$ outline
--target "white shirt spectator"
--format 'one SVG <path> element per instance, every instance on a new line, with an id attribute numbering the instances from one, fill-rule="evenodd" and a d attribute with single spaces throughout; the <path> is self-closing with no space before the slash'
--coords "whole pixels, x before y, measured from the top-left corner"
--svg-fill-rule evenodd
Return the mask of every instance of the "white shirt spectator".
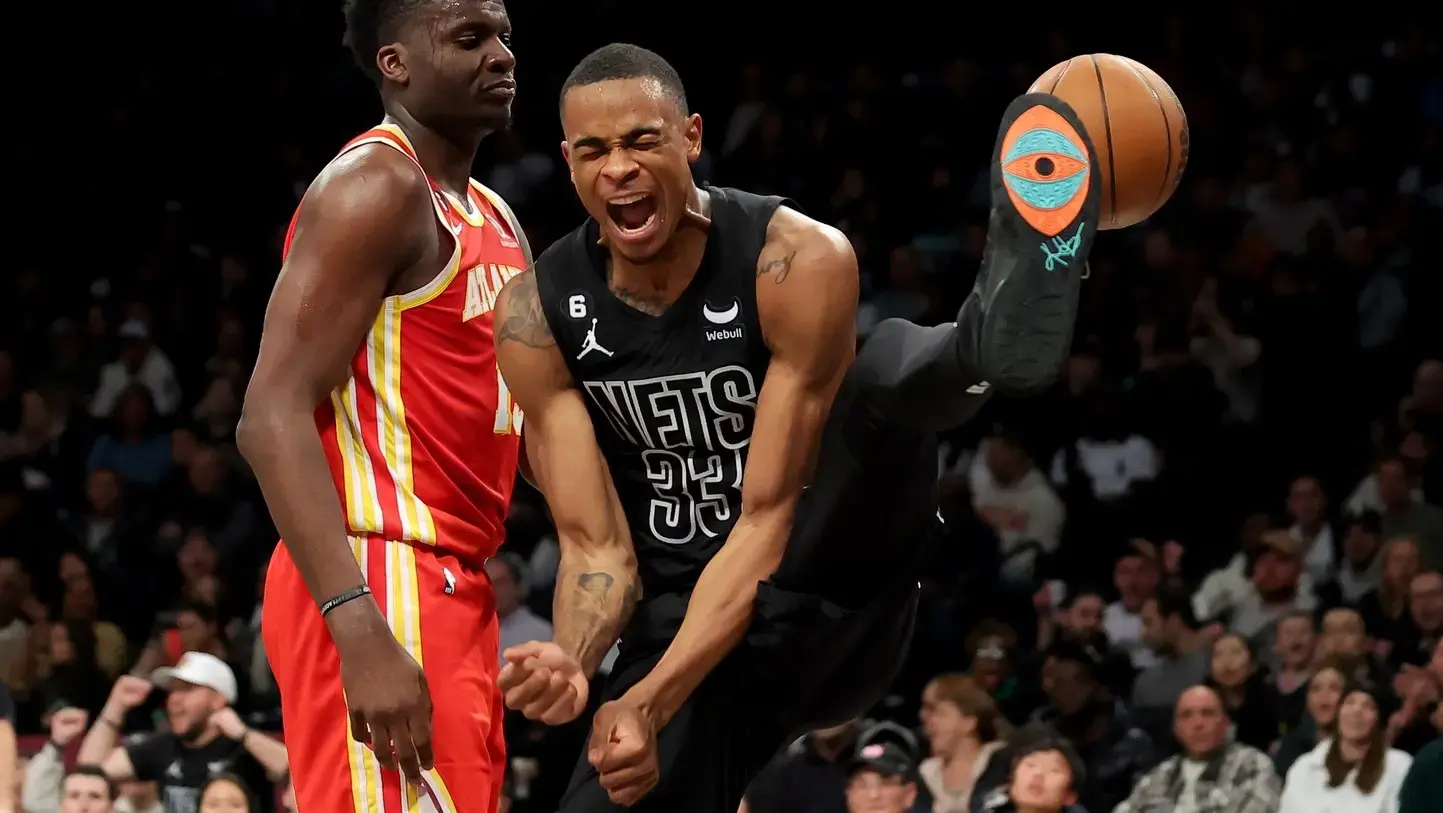
<path id="1" fill-rule="evenodd" d="M 1057 551 L 1066 514 L 1065 505 L 1035 467 L 1011 486 L 1000 485 L 989 471 L 982 455 L 978 455 L 968 471 L 974 509 L 997 531 L 1004 559 L 1027 542 L 1037 542 L 1045 552 Z M 1007 562 L 1002 569 L 1004 578 L 1025 583 L 1033 577 L 1036 555 L 1023 554 Z"/>
<path id="2" fill-rule="evenodd" d="M 1404 752 L 1391 748 L 1386 752 L 1383 776 L 1371 794 L 1365 795 L 1356 785 L 1356 769 L 1336 788 L 1328 788 L 1328 772 L 1324 762 L 1333 740 L 1325 740 L 1307 754 L 1297 760 L 1287 774 L 1279 813 L 1397 813 L 1399 802 L 1399 793 L 1404 779 L 1412 763 L 1412 758 Z"/>
<path id="3" fill-rule="evenodd" d="M 1153 481 L 1159 475 L 1160 457 L 1152 443 L 1140 435 L 1131 435 L 1119 441 L 1084 438 L 1077 440 L 1074 448 L 1078 466 L 1088 476 L 1094 495 L 1101 501 L 1115 500 L 1129 494 L 1134 483 Z M 1066 450 L 1058 452 L 1052 461 L 1051 480 L 1059 486 L 1066 486 L 1068 482 Z"/>
<path id="4" fill-rule="evenodd" d="M 155 346 L 150 345 L 143 360 L 135 373 L 131 373 L 122 361 L 111 362 L 101 369 L 97 388 L 91 402 L 90 411 L 92 417 L 105 418 L 110 416 L 123 392 L 131 385 L 137 383 L 144 385 L 152 397 L 157 415 L 172 415 L 181 400 L 181 391 L 173 365 L 166 355 Z M 118 334 L 123 340 L 148 341 L 149 333 L 145 325 L 137 320 L 129 320 L 120 326 Z"/>

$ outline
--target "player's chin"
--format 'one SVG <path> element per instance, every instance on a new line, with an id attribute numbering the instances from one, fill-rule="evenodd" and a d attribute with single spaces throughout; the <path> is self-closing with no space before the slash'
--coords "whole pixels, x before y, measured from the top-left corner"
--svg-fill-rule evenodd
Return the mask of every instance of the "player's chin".
<path id="1" fill-rule="evenodd" d="M 476 107 L 472 118 L 478 126 L 493 132 L 509 129 L 512 122 L 511 103 L 508 101 L 504 103 L 482 102 Z"/>

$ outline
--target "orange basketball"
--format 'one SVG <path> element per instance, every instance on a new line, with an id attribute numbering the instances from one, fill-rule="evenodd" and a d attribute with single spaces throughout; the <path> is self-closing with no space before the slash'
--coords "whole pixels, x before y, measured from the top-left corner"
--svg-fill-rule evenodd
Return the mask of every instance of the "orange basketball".
<path id="1" fill-rule="evenodd" d="M 1028 90 L 1053 94 L 1067 102 L 1077 113 L 1095 145 L 1100 172 L 1102 211 L 1100 229 L 1119 229 L 1142 222 L 1160 209 L 1173 193 L 1181 179 L 1188 158 L 1189 136 L 1185 112 L 1171 87 L 1151 69 L 1127 57 L 1108 54 L 1078 56 L 1050 68 Z"/>

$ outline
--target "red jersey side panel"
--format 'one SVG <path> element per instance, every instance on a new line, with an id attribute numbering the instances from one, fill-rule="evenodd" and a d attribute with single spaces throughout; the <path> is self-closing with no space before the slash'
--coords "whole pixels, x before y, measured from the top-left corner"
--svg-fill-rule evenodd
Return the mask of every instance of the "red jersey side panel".
<path id="1" fill-rule="evenodd" d="M 439 275 L 418 290 L 385 298 L 369 333 L 352 360 L 350 379 L 317 409 L 316 418 L 351 534 L 435 546 L 475 566 L 494 553 L 501 542 L 517 464 L 521 417 L 501 379 L 494 355 L 492 311 L 501 286 L 524 267 L 524 256 L 512 227 L 488 191 L 473 181 L 465 203 L 451 198 L 432 182 L 436 215 L 456 240 L 453 254 Z M 352 141 L 342 152 L 367 144 L 383 144 L 416 158 L 398 129 L 383 124 Z"/>

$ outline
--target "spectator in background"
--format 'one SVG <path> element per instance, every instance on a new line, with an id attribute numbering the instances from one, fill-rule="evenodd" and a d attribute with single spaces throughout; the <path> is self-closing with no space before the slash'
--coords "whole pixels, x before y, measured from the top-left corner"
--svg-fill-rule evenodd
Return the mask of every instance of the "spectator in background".
<path id="1" fill-rule="evenodd" d="M 98 813 L 93 806 L 103 799 L 107 810 L 115 798 L 115 787 L 104 773 L 94 766 L 81 767 L 67 776 L 65 767 L 67 750 L 86 730 L 90 717 L 83 708 L 60 708 L 49 715 L 47 742 L 31 759 L 22 787 L 22 807 L 25 813 L 67 813 L 72 808 L 89 813 Z M 91 779 L 70 780 L 77 774 Z M 95 780 L 102 780 L 102 789 Z"/>
<path id="2" fill-rule="evenodd" d="M 1399 792 L 1412 761 L 1407 754 L 1388 747 L 1384 734 L 1386 714 L 1383 695 L 1357 684 L 1344 689 L 1335 738 L 1322 742 L 1288 769 L 1279 813 L 1315 813 L 1324 809 L 1331 813 L 1372 813 L 1397 809 Z"/>
<path id="3" fill-rule="evenodd" d="M 145 323 L 137 319 L 129 319 L 120 325 L 117 334 L 121 340 L 119 358 L 101 368 L 98 386 L 91 401 L 90 414 L 96 418 L 107 418 L 118 409 L 126 392 L 140 386 L 149 396 L 149 403 L 158 414 L 168 416 L 175 412 L 182 395 L 174 368 L 166 354 L 151 342 L 149 329 Z"/>
<path id="4" fill-rule="evenodd" d="M 1398 634 L 1390 659 L 1396 667 L 1403 664 L 1424 665 L 1431 659 L 1433 650 L 1443 633 L 1443 574 L 1429 570 L 1415 575 L 1409 584 L 1408 605 L 1408 615 L 1411 623 Z"/>
<path id="5" fill-rule="evenodd" d="M 1201 683 L 1207 678 L 1211 664 L 1211 652 L 1194 615 L 1190 599 L 1182 591 L 1164 590 L 1143 605 L 1144 633 L 1145 641 L 1157 655 L 1156 663 L 1138 675 L 1133 685 L 1131 704 L 1140 724 L 1159 742 L 1165 742 L 1172 712 L 1185 689 Z"/>
<path id="6" fill-rule="evenodd" d="M 1409 536 L 1417 543 L 1423 566 L 1427 568 L 1443 568 L 1443 509 L 1424 502 L 1421 494 L 1415 493 L 1417 481 L 1408 461 L 1400 456 L 1394 455 L 1383 458 L 1377 466 L 1378 494 L 1383 533 L 1386 538 Z"/>
<path id="7" fill-rule="evenodd" d="M 128 675 L 118 680 L 105 707 L 85 736 L 76 762 L 101 766 L 114 781 L 136 780 L 159 783 L 165 813 L 194 813 L 201 789 L 212 774 L 233 772 L 245 777 L 249 786 L 261 789 L 264 806 L 274 797 L 272 783 L 282 780 L 289 770 L 284 745 L 265 735 L 248 729 L 230 706 L 238 697 L 234 673 L 223 661 L 205 653 L 187 652 L 176 667 L 155 671 L 156 684 L 167 690 L 166 711 L 170 732 L 154 734 L 142 741 L 118 747 L 115 739 L 127 713 L 145 701 L 153 685 L 144 679 Z"/>
<path id="8" fill-rule="evenodd" d="M 1279 722 L 1265 675 L 1259 670 L 1247 641 L 1238 635 L 1228 634 L 1220 637 L 1212 643 L 1210 669 L 1207 684 L 1220 698 L 1227 716 L 1233 724 L 1231 739 L 1264 751 L 1269 749 L 1278 735 Z"/>
<path id="9" fill-rule="evenodd" d="M 1311 475 L 1304 475 L 1293 480 L 1288 493 L 1287 510 L 1292 522 L 1289 531 L 1303 545 L 1306 570 L 1314 584 L 1323 584 L 1332 580 L 1339 549 L 1332 525 L 1328 521 L 1327 509 L 1328 505 L 1327 497 L 1318 478 Z"/>
<path id="10" fill-rule="evenodd" d="M 126 489 L 120 472 L 112 468 L 95 467 L 87 475 L 84 502 L 61 515 L 61 522 L 74 548 L 105 570 L 109 570 L 135 564 L 138 556 L 143 554 L 147 542 L 139 519 L 126 501 Z"/>
<path id="11" fill-rule="evenodd" d="M 1275 813 L 1282 787 L 1269 759 L 1261 750 L 1228 740 L 1229 721 L 1220 698 L 1211 688 L 1198 686 L 1188 689 L 1179 700 L 1175 713 L 1174 732 L 1183 752 L 1166 760 L 1143 776 L 1126 801 L 1114 809 L 1114 813 Z"/>
<path id="12" fill-rule="evenodd" d="M 115 471 L 127 487 L 154 488 L 163 481 L 171 466 L 171 453 L 169 439 L 158 430 L 154 412 L 153 396 L 143 385 L 132 385 L 119 392 L 113 413 L 110 430 L 98 438 L 89 455 L 88 470 L 109 469 Z"/>
<path id="13" fill-rule="evenodd" d="M 1035 723 L 1066 739 L 1074 745 L 1085 767 L 1086 777 L 1078 792 L 1079 802 L 1089 810 L 1109 810 L 1126 798 L 1137 779 L 1155 764 L 1153 743 L 1146 733 L 1135 726 L 1125 707 L 1114 699 L 1099 680 L 1100 659 L 1080 644 L 1059 640 L 1046 655 L 1042 671 L 1042 687 L 1048 703 L 1033 716 Z"/>
<path id="14" fill-rule="evenodd" d="M 1379 583 L 1376 589 L 1360 598 L 1357 605 L 1369 635 L 1382 646 L 1377 651 L 1386 658 L 1395 642 L 1406 633 L 1409 621 L 1407 616 L 1408 596 L 1412 579 L 1421 569 L 1418 547 L 1411 538 L 1403 537 L 1387 541 L 1380 555 L 1383 561 Z"/>
<path id="15" fill-rule="evenodd" d="M 551 624 L 534 613 L 524 602 L 529 590 L 528 568 L 522 559 L 514 553 L 506 552 L 488 559 L 485 566 L 495 595 L 496 609 L 500 624 L 498 658 L 504 666 L 505 660 L 499 654 L 511 647 L 532 641 L 551 641 L 553 633 Z"/>
<path id="16" fill-rule="evenodd" d="M 984 441 L 981 454 L 970 471 L 970 485 L 974 510 L 996 533 L 1001 544 L 1002 563 L 1000 576 L 1004 583 L 1017 588 L 1028 588 L 1034 583 L 1040 558 L 1057 550 L 1065 517 L 1065 507 L 1034 463 L 1025 440 L 1015 429 L 1000 429 Z"/>
<path id="17" fill-rule="evenodd" d="M 1242 592 L 1221 605 L 1214 605 L 1199 613 L 1200 617 L 1229 616 L 1228 629 L 1267 649 L 1272 646 L 1273 626 L 1280 617 L 1293 610 L 1313 610 L 1318 605 L 1309 580 L 1303 568 L 1301 543 L 1286 531 L 1272 530 L 1262 534 L 1251 559 L 1249 578 Z"/>
<path id="18" fill-rule="evenodd" d="M 903 749 L 893 743 L 871 743 L 860 748 L 847 767 L 846 802 L 847 813 L 904 813 L 912 808 L 917 798 L 916 772 L 913 760 Z"/>
<path id="19" fill-rule="evenodd" d="M 1010 760 L 1000 726 L 1006 725 L 992 698 L 969 677 L 959 674 L 946 674 L 934 678 L 924 689 L 919 718 L 932 755 L 920 764 L 919 775 L 932 801 L 929 813 L 969 813 L 988 791 L 1005 784 L 1010 768 Z"/>
<path id="20" fill-rule="evenodd" d="M 212 776 L 201 789 L 196 813 L 257 813 L 257 805 L 252 791 L 242 778 L 233 774 L 223 773 Z"/>
<path id="21" fill-rule="evenodd" d="M 43 809 L 27 809 L 27 813 L 49 813 L 56 810 L 60 813 L 113 813 L 116 808 L 116 786 L 101 770 L 93 766 L 76 766 L 65 775 L 61 785 L 58 808 Z"/>
<path id="22" fill-rule="evenodd" d="M 1429 664 L 1423 667 L 1404 665 L 1403 670 L 1394 680 L 1394 691 L 1402 700 L 1402 706 L 1388 721 L 1389 740 L 1399 749 L 1414 755 L 1429 742 L 1443 736 L 1443 705 L 1439 702 L 1443 695 L 1443 639 L 1435 645 Z"/>
<path id="23" fill-rule="evenodd" d="M 1324 600 L 1325 604 L 1345 603 L 1356 607 L 1366 595 L 1377 590 L 1382 580 L 1385 558 L 1382 553 L 1381 519 L 1375 512 L 1366 512 L 1349 520 L 1343 544 L 1343 560 L 1328 594 Z"/>
<path id="24" fill-rule="evenodd" d="M 1127 652 L 1135 669 L 1145 669 L 1153 665 L 1156 659 L 1153 651 L 1144 639 L 1143 607 L 1147 600 L 1154 596 L 1161 578 L 1158 556 L 1155 546 L 1144 540 L 1134 540 L 1116 561 L 1113 568 L 1113 584 L 1120 598 L 1104 610 L 1103 627 L 1112 646 Z"/>
<path id="25" fill-rule="evenodd" d="M 1081 795 L 1080 789 L 1088 780 L 1087 768 L 1084 760 L 1069 741 L 1044 733 L 1033 735 L 1019 745 L 1006 788 L 995 791 L 984 801 L 984 809 L 1001 813 L 1080 813 L 1088 809 L 1078 804 Z"/>
<path id="26" fill-rule="evenodd" d="M 1279 620 L 1274 645 L 1274 652 L 1277 668 L 1271 671 L 1270 686 L 1277 706 L 1278 716 L 1286 730 L 1296 724 L 1305 710 L 1308 682 L 1313 672 L 1312 666 L 1316 660 L 1316 636 L 1312 616 L 1308 613 L 1299 611 L 1288 614 Z"/>

